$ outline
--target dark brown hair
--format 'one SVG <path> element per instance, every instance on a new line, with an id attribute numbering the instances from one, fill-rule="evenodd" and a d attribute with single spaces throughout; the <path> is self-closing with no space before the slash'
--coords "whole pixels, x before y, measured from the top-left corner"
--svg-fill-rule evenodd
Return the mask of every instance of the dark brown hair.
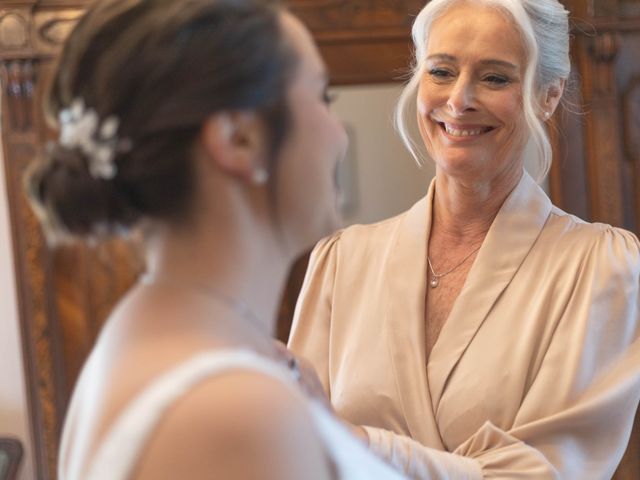
<path id="1" fill-rule="evenodd" d="M 91 236 L 127 229 L 143 218 L 177 220 L 188 214 L 194 188 L 195 175 L 191 151 L 204 121 L 214 112 L 226 110 L 253 110 L 264 116 L 271 135 L 271 165 L 287 131 L 288 119 L 285 92 L 296 58 L 284 37 L 279 20 L 280 2 L 263 0 L 98 0 L 80 20 L 67 41 L 47 100 L 47 111 L 53 119 L 79 98 L 103 120 L 113 116 L 119 120 L 118 138 L 128 140 L 132 148 L 116 153 L 115 160 L 117 174 L 111 179 L 92 176 L 86 156 L 81 149 L 54 144 L 27 175 L 27 186 L 33 203 L 50 233 L 77 236 Z"/>

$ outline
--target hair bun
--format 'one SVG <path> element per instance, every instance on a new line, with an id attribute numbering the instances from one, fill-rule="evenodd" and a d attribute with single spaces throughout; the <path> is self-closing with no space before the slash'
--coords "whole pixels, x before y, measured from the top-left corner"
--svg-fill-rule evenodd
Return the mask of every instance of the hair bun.
<path id="1" fill-rule="evenodd" d="M 81 150 L 68 148 L 57 143 L 50 146 L 44 155 L 27 173 L 26 182 L 31 202 L 46 228 L 48 236 L 54 239 L 78 236 L 99 236 L 130 227 L 138 219 L 138 215 L 128 204 L 124 195 L 118 191 L 117 180 L 97 178 L 90 172 L 88 160 Z"/>
<path id="2" fill-rule="evenodd" d="M 202 126 L 213 114 L 226 111 L 250 110 L 260 115 L 268 127 L 269 169 L 275 168 L 276 155 L 288 132 L 290 112 L 286 93 L 299 58 L 279 22 L 282 9 L 277 0 L 216 1 L 194 0 L 188 2 L 103 0 L 93 3 L 67 37 L 46 101 L 49 117 L 58 119 L 59 141 L 32 169 L 26 182 L 35 208 L 50 236 L 85 236 L 122 233 L 142 219 L 175 224 L 188 221 L 197 201 L 198 181 L 194 147 L 199 140 Z"/>

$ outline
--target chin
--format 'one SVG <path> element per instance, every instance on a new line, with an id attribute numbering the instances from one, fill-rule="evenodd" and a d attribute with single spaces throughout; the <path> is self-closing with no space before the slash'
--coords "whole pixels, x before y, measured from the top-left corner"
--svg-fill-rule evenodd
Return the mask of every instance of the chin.
<path id="1" fill-rule="evenodd" d="M 484 159 L 478 159 L 478 155 L 472 155 L 464 153 L 466 154 L 448 155 L 440 156 L 435 162 L 439 170 L 440 170 L 447 174 L 454 176 L 464 176 L 477 173 L 486 169 L 487 163 Z"/>

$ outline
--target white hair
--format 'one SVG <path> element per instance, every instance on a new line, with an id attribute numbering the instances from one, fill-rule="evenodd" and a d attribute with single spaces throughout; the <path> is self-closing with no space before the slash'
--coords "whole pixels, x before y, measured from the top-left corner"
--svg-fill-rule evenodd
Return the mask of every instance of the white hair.
<path id="1" fill-rule="evenodd" d="M 421 165 L 423 156 L 421 144 L 415 140 L 415 107 L 420 81 L 425 71 L 426 56 L 430 30 L 433 22 L 455 4 L 463 2 L 496 7 L 509 15 L 520 32 L 523 40 L 527 56 L 527 62 L 523 83 L 523 106 L 525 119 L 528 130 L 528 141 L 539 169 L 535 176 L 539 182 L 546 176 L 550 168 L 552 159 L 552 149 L 544 123 L 539 117 L 540 109 L 538 98 L 545 90 L 555 82 L 568 79 L 571 68 L 569 53 L 569 29 L 568 12 L 558 0 L 433 0 L 424 7 L 415 20 L 412 31 L 415 54 L 410 80 L 406 85 L 399 99 L 395 113 L 395 125 L 404 143 L 417 162 Z M 414 132 L 410 132 L 410 126 L 414 127 Z"/>

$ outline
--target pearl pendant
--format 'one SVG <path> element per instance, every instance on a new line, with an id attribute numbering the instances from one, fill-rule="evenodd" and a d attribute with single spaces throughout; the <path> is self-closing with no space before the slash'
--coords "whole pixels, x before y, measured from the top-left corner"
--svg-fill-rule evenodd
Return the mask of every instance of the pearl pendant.
<path id="1" fill-rule="evenodd" d="M 439 281 L 437 277 L 433 277 L 430 283 L 431 287 L 435 289 L 439 285 Z"/>

